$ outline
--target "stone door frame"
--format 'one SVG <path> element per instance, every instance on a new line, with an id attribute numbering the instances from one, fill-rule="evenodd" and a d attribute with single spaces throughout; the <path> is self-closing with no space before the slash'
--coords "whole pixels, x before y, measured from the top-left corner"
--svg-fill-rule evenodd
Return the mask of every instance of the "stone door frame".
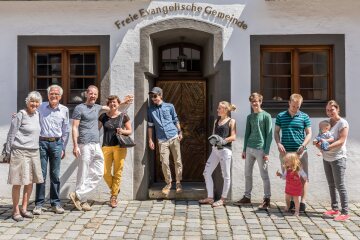
<path id="1" fill-rule="evenodd" d="M 156 35 L 166 31 L 175 31 L 180 29 L 191 30 L 203 35 L 206 39 L 206 43 L 204 47 L 204 52 L 206 52 L 206 61 L 204 64 L 204 77 L 208 78 L 209 86 L 207 95 L 208 97 L 208 110 L 209 112 L 208 121 L 211 125 L 214 119 L 214 112 L 216 112 L 217 103 L 222 100 L 230 101 L 231 95 L 230 62 L 224 61 L 222 56 L 223 48 L 223 32 L 221 27 L 205 22 L 192 19 L 180 18 L 175 18 L 158 22 L 143 27 L 140 31 L 140 62 L 134 64 L 134 83 L 135 91 L 134 114 L 134 139 L 137 144 L 134 149 L 134 161 L 133 198 L 140 200 L 148 199 L 148 189 L 153 180 L 152 172 L 154 164 L 148 159 L 155 159 L 152 157 L 153 151 L 150 151 L 147 145 L 147 123 L 148 91 L 154 86 L 157 75 L 157 62 Z M 222 188 L 222 183 L 218 181 L 215 173 L 215 190 Z M 219 173 L 220 178 L 221 180 L 221 173 Z"/>

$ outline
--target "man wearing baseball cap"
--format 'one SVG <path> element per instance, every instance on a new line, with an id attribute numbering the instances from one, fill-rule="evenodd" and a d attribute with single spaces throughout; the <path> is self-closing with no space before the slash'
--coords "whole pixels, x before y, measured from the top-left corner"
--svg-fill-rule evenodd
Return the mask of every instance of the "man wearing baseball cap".
<path id="1" fill-rule="evenodd" d="M 164 93 L 160 87 L 155 87 L 149 92 L 149 96 L 153 104 L 148 109 L 148 125 L 149 145 L 150 149 L 155 150 L 155 145 L 152 138 L 153 134 L 153 129 L 155 129 L 155 136 L 158 142 L 160 156 L 160 160 L 162 164 L 162 170 L 165 178 L 166 186 L 162 189 L 162 193 L 167 197 L 170 192 L 172 180 L 169 164 L 169 159 L 170 151 L 173 156 L 176 176 L 176 193 L 182 192 L 182 187 L 180 182 L 182 179 L 182 166 L 180 146 L 180 142 L 182 139 L 182 134 L 180 124 L 173 104 L 164 102 L 162 98 Z"/>

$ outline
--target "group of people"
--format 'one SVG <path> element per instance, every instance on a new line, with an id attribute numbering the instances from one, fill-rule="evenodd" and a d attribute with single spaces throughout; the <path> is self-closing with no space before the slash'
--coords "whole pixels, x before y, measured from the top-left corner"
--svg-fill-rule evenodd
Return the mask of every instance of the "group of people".
<path id="1" fill-rule="evenodd" d="M 273 134 L 271 115 L 261 108 L 263 97 L 260 93 L 252 93 L 249 98 L 252 109 L 252 113 L 247 116 L 242 157 L 245 161 L 245 189 L 244 196 L 238 201 L 234 202 L 234 205 L 251 204 L 251 198 L 253 175 L 253 166 L 257 161 L 264 188 L 264 197 L 259 209 L 268 209 L 270 205 L 271 190 L 268 169 L 269 153 L 273 136 L 277 146 L 282 171 L 275 174 L 285 180 L 285 199 L 286 205 L 285 210 L 291 212 L 296 216 L 305 211 L 307 191 L 309 180 L 307 145 L 311 142 L 312 133 L 309 115 L 299 110 L 303 101 L 301 94 L 294 94 L 290 96 L 288 109 L 277 115 Z M 346 144 L 349 128 L 348 122 L 340 116 L 340 107 L 336 101 L 330 100 L 326 106 L 326 113 L 329 119 L 320 122 L 318 135 L 313 141 L 313 145 L 320 149 L 323 160 L 324 169 L 329 188 L 331 200 L 331 209 L 325 212 L 324 215 L 334 217 L 334 221 L 345 221 L 349 219 L 347 190 L 345 186 L 346 152 Z M 215 122 L 213 133 L 219 136 L 225 141 L 219 145 L 213 144 L 212 152 L 206 163 L 204 174 L 208 197 L 198 201 L 202 204 L 210 204 L 214 207 L 223 205 L 226 198 L 230 183 L 230 172 L 231 152 L 227 146 L 232 146 L 228 143 L 236 139 L 236 133 L 235 120 L 228 118 L 229 113 L 236 108 L 227 102 L 220 102 L 218 109 L 218 118 Z M 214 202 L 213 183 L 210 176 L 219 162 L 224 180 L 223 189 L 220 200 Z M 340 212 L 337 198 L 337 190 L 340 196 L 341 210 Z M 224 131 L 219 131 L 219 126 L 223 126 Z"/>
<path id="2" fill-rule="evenodd" d="M 49 163 L 50 187 L 50 203 L 54 212 L 58 214 L 64 213 L 60 198 L 60 169 L 61 161 L 65 156 L 65 150 L 68 142 L 70 130 L 69 112 L 68 108 L 60 103 L 64 90 L 58 85 L 52 85 L 47 88 L 48 102 L 42 102 L 42 95 L 36 91 L 30 92 L 25 100 L 26 108 L 18 112 L 12 120 L 6 143 L 6 153 L 10 156 L 8 182 L 12 186 L 13 211 L 12 218 L 16 221 L 21 221 L 25 218 L 33 218 L 33 216 L 42 214 L 45 201 L 45 187 L 48 165 Z M 88 194 L 93 191 L 103 177 L 111 192 L 110 204 L 112 208 L 117 206 L 117 199 L 120 189 L 121 174 L 126 154 L 126 148 L 120 148 L 116 134 L 130 135 L 132 131 L 130 117 L 124 112 L 134 98 L 127 95 L 122 102 L 118 96 L 112 95 L 107 98 L 107 105 L 103 106 L 96 104 L 98 96 L 98 87 L 91 85 L 86 90 L 86 102 L 75 107 L 72 116 L 73 153 L 77 160 L 78 168 L 75 191 L 70 193 L 69 196 L 78 210 L 90 211 L 91 207 L 87 200 Z M 33 183 L 36 183 L 35 207 L 32 212 L 26 210 L 32 190 Z M 24 185 L 22 204 L 22 210 L 19 209 L 20 191 L 22 185 Z M 101 149 L 99 131 L 102 126 L 104 130 L 103 145 Z M 101 110 L 106 111 L 99 116 Z"/>
<path id="3" fill-rule="evenodd" d="M 64 212 L 60 200 L 60 171 L 61 159 L 65 157 L 65 151 L 70 132 L 69 109 L 60 103 L 63 91 L 59 85 L 51 85 L 47 90 L 49 102 L 42 102 L 41 94 L 35 91 L 29 93 L 26 99 L 26 109 L 20 110 L 12 120 L 6 144 L 6 151 L 10 156 L 8 184 L 12 184 L 13 212 L 12 218 L 16 221 L 42 214 L 45 197 L 45 184 L 49 162 L 50 188 L 50 203 L 54 212 L 60 214 Z M 87 198 L 103 177 L 110 190 L 111 197 L 109 203 L 111 207 L 117 207 L 117 197 L 120 191 L 121 177 L 127 150 L 119 146 L 117 134 L 128 135 L 132 133 L 131 121 L 125 110 L 134 101 L 131 95 L 126 96 L 122 102 L 115 94 L 108 97 L 106 106 L 97 105 L 98 87 L 91 85 L 86 89 L 86 102 L 76 106 L 72 115 L 72 129 L 73 153 L 78 162 L 78 169 L 75 191 L 68 195 L 78 210 L 90 211 L 91 207 Z M 295 210 L 295 216 L 305 209 L 307 186 L 309 180 L 307 146 L 311 140 L 311 123 L 308 115 L 299 110 L 304 99 L 298 94 L 292 94 L 289 101 L 289 108 L 276 116 L 274 138 L 278 148 L 282 171 L 275 174 L 286 180 L 285 195 L 287 211 Z M 344 182 L 344 174 L 346 166 L 346 142 L 349 126 L 346 120 L 340 117 L 340 106 L 332 99 L 326 106 L 326 112 L 329 118 L 327 127 L 321 126 L 321 131 L 313 143 L 322 153 L 325 173 L 329 186 L 332 209 L 323 214 L 330 216 L 335 216 L 335 220 L 342 221 L 349 219 L 347 194 Z M 209 141 L 212 146 L 212 151 L 205 165 L 204 175 L 208 197 L 199 201 L 200 204 L 210 204 L 215 207 L 224 205 L 231 183 L 232 142 L 236 140 L 236 120 L 230 117 L 230 112 L 235 110 L 236 106 L 222 100 L 217 107 L 217 115 Z M 151 150 L 155 150 L 155 141 L 158 145 L 166 186 L 161 190 L 165 197 L 169 195 L 172 185 L 169 157 L 173 155 L 176 177 L 176 193 L 182 193 L 182 167 L 180 143 L 183 137 L 180 124 L 174 105 L 163 101 L 163 92 L 161 88 L 155 87 L 148 93 L 152 103 L 148 109 L 148 143 Z M 273 135 L 271 115 L 261 108 L 263 97 L 257 93 L 252 93 L 249 98 L 253 112 L 247 118 L 242 157 L 245 161 L 245 192 L 243 198 L 233 204 L 251 204 L 252 179 L 253 166 L 257 160 L 264 187 L 264 199 L 259 208 L 266 209 L 270 207 L 271 190 L 268 169 L 269 153 Z M 221 198 L 215 202 L 212 174 L 219 163 L 224 181 Z M 35 207 L 31 213 L 27 208 L 33 184 L 36 183 Z M 19 210 L 20 190 L 24 184 L 22 208 Z M 339 192 L 342 208 L 340 213 L 335 191 Z M 100 144 L 100 128 L 104 130 L 102 148 Z"/>
<path id="4" fill-rule="evenodd" d="M 304 98 L 299 94 L 294 94 L 290 96 L 288 109 L 278 114 L 275 123 L 275 129 L 273 134 L 271 115 L 262 109 L 263 96 L 258 93 L 252 93 L 249 98 L 252 109 L 252 113 L 247 116 L 242 157 L 245 161 L 245 192 L 243 198 L 233 204 L 239 205 L 251 203 L 251 197 L 253 176 L 252 175 L 255 162 L 258 164 L 264 188 L 264 197 L 259 209 L 268 209 L 270 205 L 271 189 L 268 170 L 269 152 L 273 137 L 277 145 L 282 171 L 275 174 L 286 181 L 285 191 L 286 211 L 293 212 L 295 216 L 305 211 L 307 191 L 309 179 L 307 146 L 311 141 L 312 134 L 310 117 L 300 110 Z M 313 144 L 321 151 L 323 158 L 323 164 L 330 191 L 332 209 L 328 210 L 323 214 L 334 217 L 335 221 L 344 221 L 349 219 L 347 194 L 344 182 L 344 174 L 346 166 L 346 142 L 349 126 L 346 120 L 340 116 L 340 106 L 332 99 L 326 106 L 326 112 L 329 119 L 321 122 L 318 136 L 313 140 Z M 217 118 L 214 123 L 213 133 L 208 139 L 213 148 L 203 171 L 207 192 L 207 198 L 199 200 L 199 204 L 211 204 L 213 208 L 224 205 L 230 188 L 231 178 L 232 142 L 236 140 L 236 124 L 235 119 L 231 118 L 229 114 L 237 108 L 228 102 L 222 100 L 217 107 Z M 149 93 L 154 105 L 149 108 L 148 115 L 148 125 L 149 145 L 150 149 L 154 149 L 153 134 L 154 127 L 159 145 L 160 159 L 166 184 L 162 191 L 165 197 L 169 195 L 172 180 L 169 165 L 169 156 L 171 151 L 173 156 L 176 176 L 176 193 L 181 192 L 182 164 L 181 159 L 180 142 L 183 137 L 179 121 L 174 106 L 169 103 L 164 102 L 162 98 L 163 94 L 162 89 L 155 87 Z M 219 163 L 223 179 L 223 188 L 220 200 L 214 201 L 214 187 L 212 175 Z M 342 208 L 340 213 L 337 199 L 336 190 L 339 192 Z"/>

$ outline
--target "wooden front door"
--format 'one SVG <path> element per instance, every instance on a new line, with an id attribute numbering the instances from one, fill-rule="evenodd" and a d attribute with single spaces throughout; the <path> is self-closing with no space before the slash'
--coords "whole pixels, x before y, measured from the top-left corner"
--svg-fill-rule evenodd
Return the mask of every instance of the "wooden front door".
<path id="1" fill-rule="evenodd" d="M 162 80 L 157 82 L 157 86 L 163 89 L 163 100 L 174 105 L 179 119 L 183 134 L 183 139 L 181 142 L 181 149 L 183 168 L 183 181 L 192 182 L 202 182 L 204 179 L 202 174 L 205 166 L 207 155 L 207 129 L 206 106 L 206 82 L 202 80 L 192 81 L 168 81 Z M 160 182 L 164 181 L 164 179 L 161 168 L 161 164 L 158 150 L 157 150 L 155 162 L 155 181 Z M 172 175 L 172 179 L 175 180 L 174 166 L 172 156 L 170 156 L 170 163 Z"/>

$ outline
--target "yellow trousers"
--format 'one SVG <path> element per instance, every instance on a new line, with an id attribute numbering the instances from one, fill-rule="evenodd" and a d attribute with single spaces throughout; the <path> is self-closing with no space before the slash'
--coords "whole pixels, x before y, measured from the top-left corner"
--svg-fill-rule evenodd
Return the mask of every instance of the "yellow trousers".
<path id="1" fill-rule="evenodd" d="M 118 146 L 103 146 L 102 149 L 104 156 L 104 179 L 106 183 L 110 189 L 112 197 L 113 196 L 117 196 L 120 191 L 120 187 L 122 172 L 124 164 L 124 161 L 127 153 L 127 149 L 125 148 L 121 148 Z"/>

